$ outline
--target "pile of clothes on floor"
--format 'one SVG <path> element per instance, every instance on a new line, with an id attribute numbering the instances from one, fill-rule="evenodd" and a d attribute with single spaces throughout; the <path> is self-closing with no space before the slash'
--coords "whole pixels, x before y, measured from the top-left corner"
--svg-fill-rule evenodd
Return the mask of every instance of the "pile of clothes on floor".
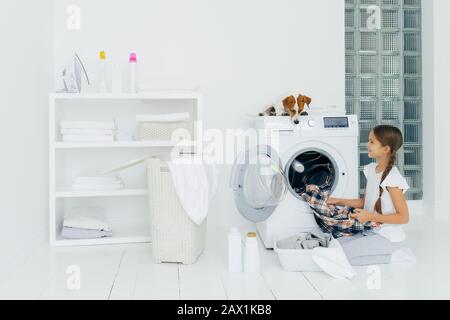
<path id="1" fill-rule="evenodd" d="M 72 190 L 77 191 L 94 191 L 115 190 L 119 190 L 124 188 L 124 183 L 122 179 L 117 175 L 99 176 L 81 176 L 76 178 L 72 184 Z"/>
<path id="2" fill-rule="evenodd" d="M 108 222 L 104 213 L 104 209 L 99 207 L 75 207 L 66 212 L 64 216 L 62 235 L 63 238 L 68 239 L 91 239 L 108 237 L 112 237 L 112 230 L 110 225 Z"/>
<path id="3" fill-rule="evenodd" d="M 330 243 L 333 238 L 331 234 L 324 233 L 319 230 L 313 230 L 312 232 L 299 234 L 277 241 L 277 247 L 281 249 L 285 249 L 292 250 L 292 249 L 299 250 L 303 249 L 304 250 L 311 250 L 318 247 L 323 247 L 328 248 Z"/>
<path id="4" fill-rule="evenodd" d="M 95 121 L 61 121 L 60 124 L 61 129 L 62 141 L 67 142 L 110 142 L 115 141 L 116 125 L 114 121 L 105 122 Z"/>

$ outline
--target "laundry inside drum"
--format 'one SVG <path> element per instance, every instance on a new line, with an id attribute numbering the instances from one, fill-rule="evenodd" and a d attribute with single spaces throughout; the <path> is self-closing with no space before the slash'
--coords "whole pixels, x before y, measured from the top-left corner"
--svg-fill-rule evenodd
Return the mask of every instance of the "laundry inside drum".
<path id="1" fill-rule="evenodd" d="M 336 174 L 336 168 L 331 159 L 326 155 L 317 151 L 307 151 L 309 152 L 304 152 L 292 159 L 289 164 L 288 175 L 289 182 L 292 189 L 297 195 L 305 192 L 307 185 L 317 185 L 320 189 L 325 191 L 329 190 L 332 191 L 335 184 Z M 299 164 L 301 164 L 302 170 L 298 170 Z"/>

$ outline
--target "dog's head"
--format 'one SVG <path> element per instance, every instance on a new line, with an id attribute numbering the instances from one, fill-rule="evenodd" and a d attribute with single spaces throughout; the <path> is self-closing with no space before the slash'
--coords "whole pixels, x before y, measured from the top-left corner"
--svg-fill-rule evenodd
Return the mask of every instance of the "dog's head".
<path id="1" fill-rule="evenodd" d="M 287 112 L 295 124 L 299 124 L 299 112 L 297 108 L 296 107 L 297 101 L 294 96 L 289 96 L 282 101 L 285 112 Z"/>
<path id="2" fill-rule="evenodd" d="M 299 95 L 297 99 L 298 109 L 299 114 L 300 114 L 304 111 L 305 105 L 305 104 L 309 107 L 312 101 L 313 100 L 309 97 L 303 95 Z"/>

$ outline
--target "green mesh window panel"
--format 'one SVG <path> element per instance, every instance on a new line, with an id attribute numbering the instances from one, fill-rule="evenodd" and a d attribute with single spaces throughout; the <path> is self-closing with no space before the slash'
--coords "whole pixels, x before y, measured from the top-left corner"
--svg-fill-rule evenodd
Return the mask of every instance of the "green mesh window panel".
<path id="1" fill-rule="evenodd" d="M 408 181 L 411 188 L 407 194 L 408 200 L 421 200 L 423 196 L 422 143 L 422 83 L 421 28 L 421 0 L 345 0 L 345 23 L 346 31 L 345 36 L 346 58 L 346 109 L 348 114 L 357 114 L 360 122 L 360 174 L 361 194 L 365 187 L 365 180 L 362 170 L 364 166 L 371 162 L 367 154 L 367 137 L 372 127 L 379 124 L 388 124 L 396 126 L 402 130 L 405 142 L 404 146 L 398 155 L 398 167 Z M 370 6 L 377 6 L 379 20 L 369 20 L 380 22 L 376 27 L 367 23 L 368 19 L 374 16 L 374 11 L 367 11 Z"/>

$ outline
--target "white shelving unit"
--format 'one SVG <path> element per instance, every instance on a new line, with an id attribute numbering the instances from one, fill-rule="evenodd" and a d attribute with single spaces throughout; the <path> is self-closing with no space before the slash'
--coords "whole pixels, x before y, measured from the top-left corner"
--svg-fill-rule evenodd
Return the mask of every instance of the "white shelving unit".
<path id="1" fill-rule="evenodd" d="M 56 93 L 50 95 L 49 105 L 49 237 L 51 246 L 71 246 L 147 242 L 151 241 L 148 207 L 148 189 L 146 177 L 146 169 L 144 165 L 129 169 L 120 174 L 125 183 L 125 188 L 121 190 L 101 191 L 73 191 L 70 186 L 73 180 L 79 175 L 88 171 L 97 173 L 138 158 L 170 152 L 174 146 L 185 148 L 186 151 L 192 151 L 196 140 L 194 122 L 200 120 L 201 112 L 201 96 L 198 92 L 188 91 L 156 91 L 147 93 L 131 94 L 70 94 Z M 191 115 L 191 133 L 192 141 L 186 141 L 182 143 L 170 141 L 126 141 L 104 142 L 62 142 L 60 131 L 60 120 L 70 120 L 117 121 L 119 129 L 125 129 L 136 133 L 137 124 L 134 117 L 138 114 L 157 114 L 188 111 Z M 102 206 L 113 229 L 113 237 L 97 239 L 69 240 L 61 238 L 61 234 L 64 212 L 74 206 Z"/>

